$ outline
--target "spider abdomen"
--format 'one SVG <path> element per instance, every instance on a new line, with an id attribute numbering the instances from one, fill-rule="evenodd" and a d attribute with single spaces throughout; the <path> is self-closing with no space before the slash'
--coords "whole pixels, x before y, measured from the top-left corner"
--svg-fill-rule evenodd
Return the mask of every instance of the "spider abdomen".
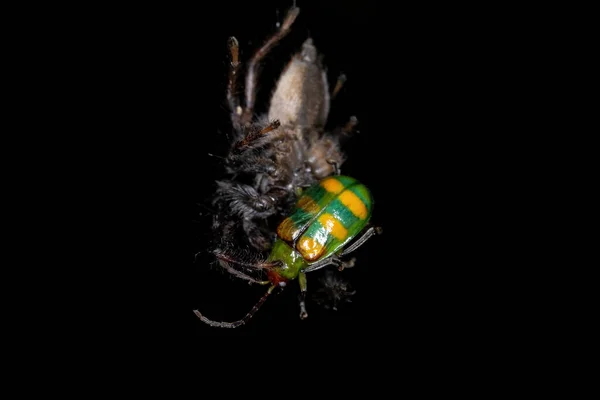
<path id="1" fill-rule="evenodd" d="M 302 51 L 293 57 L 280 76 L 275 90 L 271 98 L 268 116 L 269 120 L 277 120 L 284 126 L 293 126 L 299 128 L 311 128 L 324 126 L 329 112 L 330 101 L 328 85 L 326 75 L 317 58 L 317 51 L 310 38 L 304 42 Z"/>

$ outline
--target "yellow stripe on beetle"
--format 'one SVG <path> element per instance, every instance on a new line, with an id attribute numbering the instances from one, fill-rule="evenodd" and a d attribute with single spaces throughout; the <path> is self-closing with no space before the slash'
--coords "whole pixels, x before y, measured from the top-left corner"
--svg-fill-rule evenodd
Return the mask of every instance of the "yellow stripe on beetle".
<path id="1" fill-rule="evenodd" d="M 334 178 L 328 178 L 321 181 L 320 184 L 324 189 L 331 193 L 337 194 L 343 191 L 345 187 L 344 186 L 340 181 Z"/>
<path id="2" fill-rule="evenodd" d="M 297 228 L 293 221 L 290 217 L 288 217 L 278 226 L 277 230 L 277 234 L 284 240 L 289 242 L 293 240 L 293 235 L 297 230 Z"/>
<path id="3" fill-rule="evenodd" d="M 297 207 L 310 214 L 316 214 L 322 208 L 309 196 L 304 196 L 299 199 L 299 200 L 297 204 Z"/>
<path id="4" fill-rule="evenodd" d="M 367 217 L 368 212 L 366 207 L 364 203 L 356 194 L 349 190 L 347 190 L 340 194 L 339 199 L 355 216 L 363 220 Z"/>
<path id="5" fill-rule="evenodd" d="M 297 249 L 305 260 L 310 261 L 317 260 L 321 255 L 323 253 L 324 247 L 322 244 L 312 238 L 308 237 L 302 237 L 298 243 L 296 247 Z"/>
<path id="6" fill-rule="evenodd" d="M 332 214 L 326 213 L 321 215 L 318 219 L 325 229 L 337 239 L 341 241 L 345 240 L 348 235 L 348 231 Z"/>

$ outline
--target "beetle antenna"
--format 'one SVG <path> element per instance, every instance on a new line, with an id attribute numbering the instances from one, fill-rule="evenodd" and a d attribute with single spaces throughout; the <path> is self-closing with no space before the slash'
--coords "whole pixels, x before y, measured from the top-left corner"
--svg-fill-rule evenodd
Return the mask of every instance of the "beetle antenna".
<path id="1" fill-rule="evenodd" d="M 245 317 L 240 320 L 233 322 L 220 322 L 211 320 L 203 316 L 198 310 L 194 310 L 194 313 L 205 323 L 209 325 L 214 327 L 227 328 L 235 328 L 244 324 L 254 315 L 266 300 L 276 286 L 272 285 L 262 297 L 255 305 Z"/>

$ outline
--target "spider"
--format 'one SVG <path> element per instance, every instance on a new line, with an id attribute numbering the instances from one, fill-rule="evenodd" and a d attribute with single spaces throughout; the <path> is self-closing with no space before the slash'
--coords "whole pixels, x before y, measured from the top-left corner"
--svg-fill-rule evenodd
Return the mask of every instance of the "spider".
<path id="1" fill-rule="evenodd" d="M 271 97 L 267 114 L 256 116 L 254 111 L 258 82 L 259 67 L 263 59 L 289 32 L 300 11 L 298 7 L 292 7 L 287 13 L 278 29 L 251 57 L 246 66 L 243 103 L 239 97 L 242 66 L 239 55 L 239 44 L 235 36 L 228 39 L 230 63 L 226 95 L 233 129 L 233 138 L 224 162 L 227 179 L 218 180 L 212 203 L 215 208 L 212 227 L 216 238 L 213 253 L 222 267 L 236 277 L 258 284 L 271 284 L 267 293 L 244 319 L 233 323 L 215 322 L 194 311 L 207 324 L 222 327 L 236 327 L 246 322 L 276 286 L 284 286 L 288 280 L 299 278 L 302 290 L 300 298 L 301 318 L 307 317 L 304 301 L 306 289 L 305 273 L 334 263 L 341 270 L 355 264 L 342 261 L 340 257 L 353 250 L 382 229 L 370 227 L 356 242 L 345 249 L 348 241 L 358 235 L 369 221 L 372 202 L 368 189 L 352 178 L 341 176 L 340 167 L 346 159 L 340 148 L 340 140 L 351 135 L 358 121 L 352 116 L 346 125 L 329 132 L 325 130 L 331 100 L 337 95 L 345 80 L 344 74 L 339 77 L 332 91 L 329 87 L 326 73 L 312 38 L 306 39 L 301 48 L 290 60 L 279 77 Z M 297 227 L 279 225 L 304 206 L 300 204 L 307 197 L 323 201 L 320 210 L 312 216 L 316 219 L 334 197 L 327 197 L 329 188 L 341 190 L 330 196 L 337 196 L 345 190 L 349 209 L 356 206 L 361 213 L 356 222 L 334 248 L 322 242 L 322 253 L 312 259 L 303 252 L 304 261 L 315 261 L 314 265 L 297 262 L 297 250 L 278 239 L 285 234 L 300 234 L 315 220 L 305 220 Z M 337 221 L 323 221 L 330 224 L 329 235 Z M 257 275 L 264 277 L 266 272 L 268 280 L 260 279 Z M 326 188 L 325 196 L 318 188 Z M 290 243 L 300 239 L 290 237 Z M 289 270 L 289 263 L 297 263 Z M 269 258 L 260 257 L 270 252 Z M 251 251 L 243 251 L 244 246 Z"/>

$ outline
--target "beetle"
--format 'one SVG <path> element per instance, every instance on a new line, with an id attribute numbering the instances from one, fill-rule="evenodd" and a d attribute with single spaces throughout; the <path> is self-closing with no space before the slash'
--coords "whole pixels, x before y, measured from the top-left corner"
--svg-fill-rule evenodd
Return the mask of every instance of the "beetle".
<path id="1" fill-rule="evenodd" d="M 204 322 L 214 327 L 235 328 L 246 323 L 262 305 L 270 294 L 278 287 L 284 288 L 289 281 L 298 279 L 300 288 L 300 318 L 304 320 L 308 316 L 305 303 L 307 288 L 306 274 L 332 264 L 342 269 L 349 265 L 340 259 L 355 250 L 373 236 L 382 232 L 380 227 L 367 227 L 371 217 L 374 202 L 369 189 L 354 178 L 342 175 L 335 175 L 323 179 L 316 184 L 304 190 L 299 197 L 293 210 L 278 226 L 277 235 L 269 255 L 265 262 L 253 264 L 240 262 L 218 251 L 214 254 L 226 263 L 236 263 L 248 268 L 262 269 L 267 272 L 268 280 L 258 281 L 238 271 L 234 273 L 252 282 L 269 286 L 267 292 L 243 318 L 234 322 L 221 322 L 208 319 L 197 310 L 193 312 Z"/>

